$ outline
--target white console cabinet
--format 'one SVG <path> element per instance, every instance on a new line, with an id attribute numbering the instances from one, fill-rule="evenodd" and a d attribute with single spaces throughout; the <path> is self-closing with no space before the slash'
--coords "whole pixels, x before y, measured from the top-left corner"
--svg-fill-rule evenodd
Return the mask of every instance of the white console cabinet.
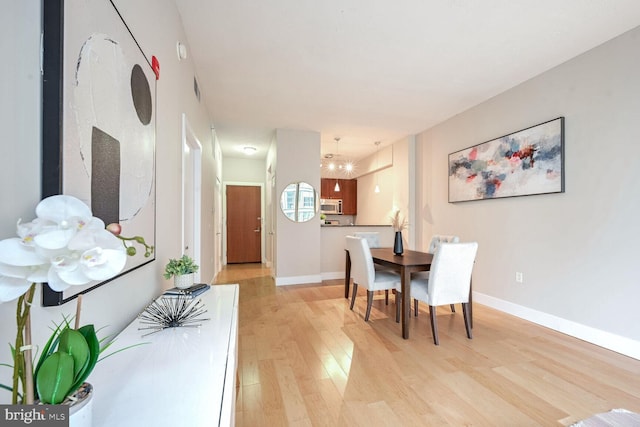
<path id="1" fill-rule="evenodd" d="M 88 380 L 94 387 L 93 406 L 93 427 L 152 426 L 156 427 L 201 426 L 234 426 L 235 416 L 238 325 L 238 284 L 211 286 L 210 290 L 199 296 L 208 311 L 202 316 L 211 320 L 203 321 L 199 327 L 183 327 L 171 328 L 142 337 L 150 331 L 139 330 L 141 324 L 137 318 L 117 336 L 114 343 L 106 353 L 139 343 L 146 344 L 125 350 L 99 362 Z"/>

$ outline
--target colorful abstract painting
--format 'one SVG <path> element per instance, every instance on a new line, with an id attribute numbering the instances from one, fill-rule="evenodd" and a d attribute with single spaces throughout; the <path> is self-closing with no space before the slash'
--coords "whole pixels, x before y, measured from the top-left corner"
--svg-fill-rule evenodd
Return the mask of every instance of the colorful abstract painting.
<path id="1" fill-rule="evenodd" d="M 449 154 L 449 202 L 455 202 L 564 192 L 563 154 L 564 150 L 564 116 L 541 124 Z"/>

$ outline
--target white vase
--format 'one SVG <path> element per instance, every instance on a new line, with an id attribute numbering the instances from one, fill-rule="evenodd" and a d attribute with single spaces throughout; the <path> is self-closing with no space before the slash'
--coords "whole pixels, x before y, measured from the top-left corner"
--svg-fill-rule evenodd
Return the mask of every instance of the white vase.
<path id="1" fill-rule="evenodd" d="M 93 388 L 91 384 L 85 382 L 74 395 L 77 400 L 70 405 L 69 412 L 69 427 L 92 427 L 92 414 L 93 392 Z"/>
<path id="2" fill-rule="evenodd" d="M 185 289 L 191 287 L 194 283 L 194 273 L 189 273 L 191 274 L 179 275 L 174 276 L 174 286 L 179 289 Z"/>

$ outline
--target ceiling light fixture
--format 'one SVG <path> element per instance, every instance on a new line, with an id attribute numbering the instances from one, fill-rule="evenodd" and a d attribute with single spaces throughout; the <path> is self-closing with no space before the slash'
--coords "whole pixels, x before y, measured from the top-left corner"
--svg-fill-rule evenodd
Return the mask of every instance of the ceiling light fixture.
<path id="1" fill-rule="evenodd" d="M 376 147 L 376 169 L 375 173 L 376 179 L 376 183 L 374 191 L 376 193 L 380 193 L 380 189 L 378 183 L 378 175 L 379 161 L 378 156 L 379 158 L 379 147 L 380 141 L 376 141 L 375 143 Z"/>
<path id="2" fill-rule="evenodd" d="M 250 146 L 245 146 L 243 149 L 244 154 L 248 155 L 252 155 L 258 150 L 254 147 Z"/>
<path id="3" fill-rule="evenodd" d="M 336 142 L 336 157 L 340 156 L 339 155 L 339 151 L 338 144 L 340 139 L 339 137 L 335 137 L 334 139 Z M 337 177 L 336 179 L 336 183 L 334 188 L 334 192 L 340 192 L 340 188 L 339 183 Z M 332 165 L 333 167 L 333 162 L 330 166 L 330 169 L 333 170 Z M 341 168 L 341 165 L 338 167 Z"/>

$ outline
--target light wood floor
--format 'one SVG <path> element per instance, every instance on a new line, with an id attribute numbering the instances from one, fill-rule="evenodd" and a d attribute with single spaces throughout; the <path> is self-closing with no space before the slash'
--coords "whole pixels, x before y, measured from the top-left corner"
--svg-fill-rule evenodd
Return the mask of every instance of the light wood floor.
<path id="1" fill-rule="evenodd" d="M 217 277 L 216 283 L 240 283 L 238 380 L 235 423 L 239 426 L 423 426 L 564 426 L 597 413 L 620 407 L 640 413 L 640 362 L 505 314 L 478 304 L 474 305 L 474 339 L 467 340 L 460 308 L 454 315 L 445 306 L 438 311 L 440 346 L 433 345 L 427 307 L 422 305 L 417 318 L 410 318 L 410 340 L 402 340 L 392 297 L 385 307 L 382 293 L 375 299 L 369 323 L 364 321 L 366 294 L 359 293 L 354 311 L 350 311 L 340 280 L 328 281 L 322 284 L 275 287 L 267 269 L 257 264 L 227 266 Z"/>

